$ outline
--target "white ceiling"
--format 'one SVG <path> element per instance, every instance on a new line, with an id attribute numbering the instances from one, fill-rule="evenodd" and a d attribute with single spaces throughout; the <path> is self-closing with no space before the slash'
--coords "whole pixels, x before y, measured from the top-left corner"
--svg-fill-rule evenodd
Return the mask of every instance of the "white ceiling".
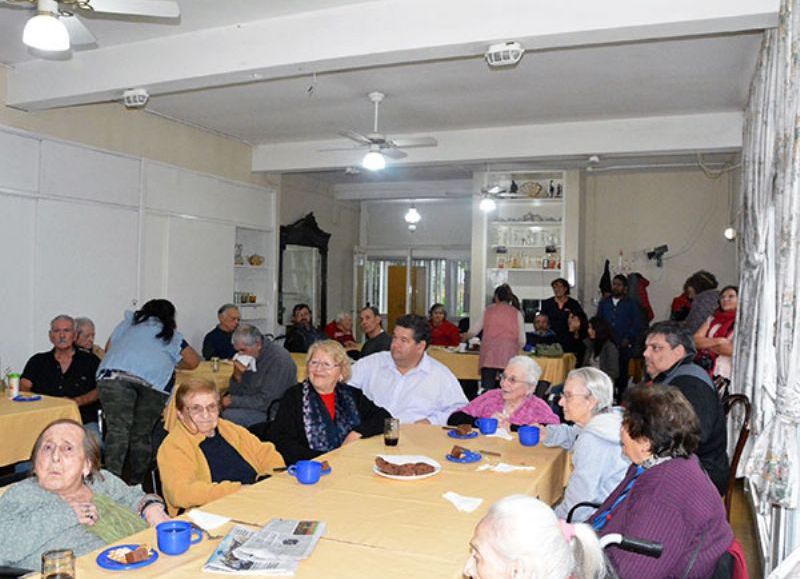
<path id="1" fill-rule="evenodd" d="M 152 94 L 147 110 L 254 144 L 254 170 L 311 172 L 328 183 L 464 178 L 479 162 L 500 159 L 518 162 L 544 158 L 583 159 L 587 151 L 607 156 L 663 159 L 699 151 L 736 151 L 740 143 L 741 119 L 763 29 L 777 22 L 778 0 L 649 0 L 617 0 L 599 5 L 589 1 L 498 0 L 490 5 L 480 0 L 270 0 L 181 0 L 181 22 L 127 21 L 89 15 L 84 21 L 99 41 L 95 49 L 77 51 L 64 60 L 43 61 L 25 51 L 20 39 L 29 10 L 0 7 L 0 62 L 8 64 L 8 105 L 30 110 L 119 99 L 124 89 L 142 86 Z M 380 177 L 344 176 L 342 168 L 357 163 L 362 152 L 322 153 L 317 149 L 350 143 L 336 134 L 342 130 L 371 131 L 372 107 L 365 94 L 376 89 L 388 94 L 381 109 L 381 130 L 391 135 L 434 135 L 440 147 L 408 150 L 410 156 Z M 491 71 L 481 57 L 489 41 L 519 39 L 528 50 L 518 67 Z"/>

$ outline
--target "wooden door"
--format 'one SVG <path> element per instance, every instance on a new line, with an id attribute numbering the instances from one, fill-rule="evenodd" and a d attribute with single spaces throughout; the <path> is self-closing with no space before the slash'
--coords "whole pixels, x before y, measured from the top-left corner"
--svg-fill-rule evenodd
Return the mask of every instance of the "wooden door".
<path id="1" fill-rule="evenodd" d="M 394 327 L 395 320 L 406 313 L 406 294 L 407 290 L 406 283 L 406 266 L 394 265 L 388 267 L 388 280 L 387 299 L 388 303 L 387 320 L 387 332 L 391 334 Z M 417 313 L 425 316 L 424 305 L 424 286 L 425 272 L 423 267 L 413 267 L 411 273 L 411 291 L 410 300 L 412 313 Z"/>

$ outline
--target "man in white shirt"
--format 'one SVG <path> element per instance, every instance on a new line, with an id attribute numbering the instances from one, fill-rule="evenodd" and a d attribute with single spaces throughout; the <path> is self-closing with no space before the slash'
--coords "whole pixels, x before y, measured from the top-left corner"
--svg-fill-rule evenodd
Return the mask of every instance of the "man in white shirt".
<path id="1" fill-rule="evenodd" d="M 444 425 L 450 414 L 467 404 L 467 400 L 457 379 L 446 366 L 427 355 L 425 351 L 430 340 L 430 327 L 426 318 L 412 313 L 398 318 L 394 329 L 390 351 L 376 353 L 360 360 L 353 366 L 350 384 L 361 389 L 377 405 L 385 408 L 403 423 L 424 423 Z"/>

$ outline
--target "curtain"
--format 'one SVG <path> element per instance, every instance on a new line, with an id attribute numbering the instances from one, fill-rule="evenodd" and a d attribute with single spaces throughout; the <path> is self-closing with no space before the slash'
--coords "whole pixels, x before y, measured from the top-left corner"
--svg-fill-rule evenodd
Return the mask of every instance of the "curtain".
<path id="1" fill-rule="evenodd" d="M 800 418 L 800 298 L 798 294 L 800 246 L 800 222 L 797 217 L 800 206 L 800 102 L 798 93 L 800 89 L 800 0 L 782 0 L 778 29 L 766 31 L 751 88 L 745 122 L 742 185 L 742 235 L 740 239 L 740 253 L 743 259 L 740 283 L 740 320 L 735 349 L 734 390 L 749 395 L 754 407 L 754 443 L 744 463 L 744 470 L 764 502 L 786 508 L 798 507 L 798 468 L 800 464 L 797 443 L 797 430 Z"/>

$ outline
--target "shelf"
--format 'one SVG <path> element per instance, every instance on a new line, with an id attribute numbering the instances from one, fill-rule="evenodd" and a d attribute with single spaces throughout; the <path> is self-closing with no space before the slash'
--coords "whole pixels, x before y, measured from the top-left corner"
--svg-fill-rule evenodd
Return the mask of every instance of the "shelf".
<path id="1" fill-rule="evenodd" d="M 243 270 L 267 270 L 267 266 L 263 265 L 258 266 L 246 265 L 234 265 L 235 270 L 236 269 Z"/>
<path id="2" fill-rule="evenodd" d="M 258 302 L 260 303 L 248 303 L 234 304 L 236 305 L 240 308 L 250 308 L 267 306 L 268 304 Z"/>
<path id="3" fill-rule="evenodd" d="M 542 227 L 561 227 L 563 223 L 562 221 L 554 222 L 523 221 L 490 221 L 489 224 L 496 226 L 522 226 L 529 227 L 533 226 Z"/>
<path id="4" fill-rule="evenodd" d="M 494 249 L 502 247 L 509 249 L 545 249 L 552 246 L 550 244 L 546 245 L 518 245 L 500 244 L 497 244 L 489 246 Z M 555 245 L 555 247 L 560 249 L 560 246 Z M 557 251 L 550 253 L 559 253 Z"/>
<path id="5" fill-rule="evenodd" d="M 558 205 L 562 204 L 563 200 L 563 197 L 552 198 L 546 197 L 538 198 L 540 197 L 518 197 L 516 198 L 495 198 L 496 203 L 500 204 L 519 205 L 531 205 L 535 206 Z"/>
<path id="6" fill-rule="evenodd" d="M 542 273 L 546 272 L 559 273 L 562 271 L 560 269 L 556 269 L 550 268 L 551 269 L 533 268 L 487 268 L 487 271 L 499 271 L 522 272 L 538 272 Z"/>

